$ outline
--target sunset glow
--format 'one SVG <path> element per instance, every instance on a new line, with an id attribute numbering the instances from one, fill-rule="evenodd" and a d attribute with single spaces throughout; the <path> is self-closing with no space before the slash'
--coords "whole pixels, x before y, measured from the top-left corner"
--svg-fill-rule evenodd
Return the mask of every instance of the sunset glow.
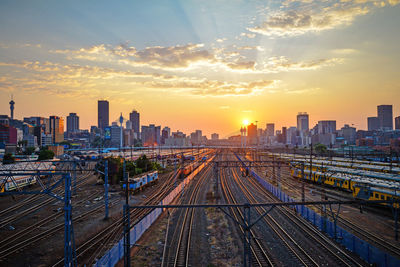
<path id="1" fill-rule="evenodd" d="M 215 131 L 224 136 L 236 131 L 240 126 L 237 119 L 247 115 L 264 128 L 267 122 L 275 122 L 277 127 L 296 125 L 296 115 L 300 110 L 310 113 L 310 125 L 320 120 L 335 118 L 339 127 L 346 123 L 366 130 L 366 117 L 374 115 L 378 104 L 390 104 L 396 99 L 400 99 L 400 56 L 398 52 L 400 19 L 400 1 L 384 1 L 149 1 L 115 1 L 110 12 L 109 1 L 44 1 L 40 6 L 34 1 L 3 1 L 0 5 L 0 84 L 1 114 L 9 114 L 8 102 L 13 93 L 15 102 L 15 116 L 20 119 L 29 115 L 48 116 L 54 113 L 65 118 L 70 111 L 80 114 L 82 128 L 88 129 L 92 125 L 96 125 L 97 99 L 110 100 L 110 121 L 117 121 L 120 113 L 128 114 L 133 108 L 141 112 L 143 124 L 165 125 L 187 132 L 200 128 L 208 135 Z M 394 105 L 394 114 L 400 113 L 399 105 Z"/>

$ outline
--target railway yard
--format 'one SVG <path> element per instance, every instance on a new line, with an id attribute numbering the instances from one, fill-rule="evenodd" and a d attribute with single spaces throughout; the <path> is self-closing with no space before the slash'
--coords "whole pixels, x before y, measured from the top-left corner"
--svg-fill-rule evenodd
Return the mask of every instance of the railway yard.
<path id="1" fill-rule="evenodd" d="M 189 160 L 180 162 L 181 166 L 176 166 L 177 162 L 165 169 L 150 185 L 130 192 L 129 205 L 158 205 L 186 179 L 190 179 L 170 204 L 247 204 L 281 202 L 278 198 L 252 176 L 252 172 L 296 201 L 341 201 L 358 199 L 369 200 L 389 200 L 393 203 L 369 205 L 349 204 L 326 206 L 322 205 L 306 206 L 331 222 L 335 219 L 334 214 L 338 214 L 337 225 L 372 246 L 392 257 L 394 261 L 378 262 L 368 261 L 354 251 L 348 249 L 299 215 L 298 210 L 291 206 L 274 206 L 271 210 L 263 205 L 246 209 L 234 206 L 225 207 L 177 208 L 166 208 L 131 249 L 131 266 L 243 266 L 248 256 L 252 266 L 391 266 L 400 260 L 400 245 L 395 236 L 394 212 L 399 195 L 396 190 L 400 188 L 400 166 L 343 159 L 329 159 L 254 151 L 235 151 L 231 149 L 210 149 L 197 154 L 186 150 Z M 45 195 L 0 196 L 0 230 L 2 237 L 0 244 L 0 266 L 6 266 L 38 266 L 64 266 L 63 234 L 64 224 L 63 202 Z M 72 194 L 73 218 L 76 257 L 79 266 L 94 265 L 123 238 L 123 207 L 126 197 L 121 185 L 111 185 L 109 191 L 109 218 L 104 220 L 104 186 L 93 171 L 82 171 L 77 173 L 76 194 Z M 131 226 L 138 224 L 151 210 L 131 208 L 129 214 Z M 216 167 L 215 162 L 230 162 L 231 166 Z M 251 228 L 245 230 L 247 221 L 256 222 Z M 239 159 L 246 163 L 253 162 L 251 166 L 239 165 Z M 56 189 L 59 194 L 63 194 L 63 185 Z M 117 265 L 123 266 L 123 258 Z M 195 172 L 200 165 L 205 167 Z M 262 162 L 270 162 L 268 166 Z"/>

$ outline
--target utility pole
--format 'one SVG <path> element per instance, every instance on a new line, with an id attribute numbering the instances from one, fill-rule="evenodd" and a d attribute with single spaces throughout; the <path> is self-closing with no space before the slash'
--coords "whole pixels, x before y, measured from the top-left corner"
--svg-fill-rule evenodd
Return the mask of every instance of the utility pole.
<path id="1" fill-rule="evenodd" d="M 311 142 L 310 155 L 310 181 L 312 181 L 312 163 L 313 149 L 313 145 Z"/>
<path id="2" fill-rule="evenodd" d="M 106 160 L 105 163 L 104 175 L 105 175 L 104 189 L 105 189 L 105 218 L 107 221 L 108 217 L 108 186 L 109 188 L 108 179 L 108 160 Z"/>
<path id="3" fill-rule="evenodd" d="M 130 267 L 130 217 L 129 196 L 129 186 L 128 177 L 126 174 L 126 163 L 124 158 L 123 165 L 123 176 L 125 183 L 126 187 L 125 190 L 125 194 L 124 219 L 124 266 L 126 267 Z"/>
<path id="4" fill-rule="evenodd" d="M 304 203 L 305 199 L 305 184 L 304 177 L 305 179 L 304 174 L 304 162 L 302 162 L 301 176 L 302 178 L 302 200 Z"/>

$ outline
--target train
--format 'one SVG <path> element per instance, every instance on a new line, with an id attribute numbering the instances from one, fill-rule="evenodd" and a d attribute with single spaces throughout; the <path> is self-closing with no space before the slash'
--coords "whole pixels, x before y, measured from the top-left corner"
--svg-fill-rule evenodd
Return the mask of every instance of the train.
<path id="1" fill-rule="evenodd" d="M 400 168 L 399 164 L 393 163 L 393 164 L 385 162 L 379 162 L 359 160 L 353 160 L 346 158 L 342 158 L 334 157 L 331 159 L 313 156 L 312 159 L 313 163 L 318 164 L 329 166 L 341 167 L 362 170 L 367 171 L 371 171 L 384 173 L 388 173 L 398 175 L 400 174 Z M 279 155 L 281 154 L 270 154 L 270 156 L 276 156 L 287 160 L 301 162 L 309 162 L 311 157 L 301 155 L 285 154 Z"/>
<path id="2" fill-rule="evenodd" d="M 331 187 L 351 192 L 354 199 L 367 200 L 378 200 L 393 201 L 397 203 L 393 205 L 399 208 L 400 196 L 400 184 L 396 182 L 351 175 L 342 173 L 327 173 L 319 171 L 314 171 L 310 173 L 310 169 L 305 169 L 303 170 L 295 166 L 291 166 L 291 174 L 293 177 L 319 184 L 325 184 Z M 386 202 L 385 205 L 389 205 Z"/>
<path id="3" fill-rule="evenodd" d="M 55 173 L 56 167 L 56 160 L 49 162 L 42 162 L 38 161 L 32 162 L 22 161 L 12 164 L 0 165 L 0 173 L 13 173 L 13 180 L 6 176 L 0 176 L 0 192 L 2 193 L 6 191 L 12 191 L 18 189 L 16 188 L 21 188 L 32 185 L 37 183 L 37 176 L 31 175 L 26 175 L 22 174 L 24 172 L 34 172 L 42 170 L 50 171 L 51 173 Z M 41 175 L 40 177 L 45 177 L 45 175 Z M 16 173 L 22 173 L 19 175 Z M 6 180 L 4 183 L 4 178 Z"/>
<path id="4" fill-rule="evenodd" d="M 128 178 L 129 190 L 133 193 L 134 193 L 141 190 L 145 187 L 158 181 L 158 171 L 153 171 L 145 174 L 143 174 L 130 178 Z M 126 183 L 122 182 L 122 187 L 125 191 L 126 187 Z"/>

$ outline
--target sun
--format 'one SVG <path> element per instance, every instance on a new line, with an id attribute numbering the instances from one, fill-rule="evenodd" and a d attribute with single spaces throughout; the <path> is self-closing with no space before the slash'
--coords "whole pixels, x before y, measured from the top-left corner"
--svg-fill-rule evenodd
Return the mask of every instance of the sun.
<path id="1" fill-rule="evenodd" d="M 244 126 L 248 126 L 249 124 L 249 120 L 248 119 L 244 119 L 242 123 L 243 123 Z"/>

